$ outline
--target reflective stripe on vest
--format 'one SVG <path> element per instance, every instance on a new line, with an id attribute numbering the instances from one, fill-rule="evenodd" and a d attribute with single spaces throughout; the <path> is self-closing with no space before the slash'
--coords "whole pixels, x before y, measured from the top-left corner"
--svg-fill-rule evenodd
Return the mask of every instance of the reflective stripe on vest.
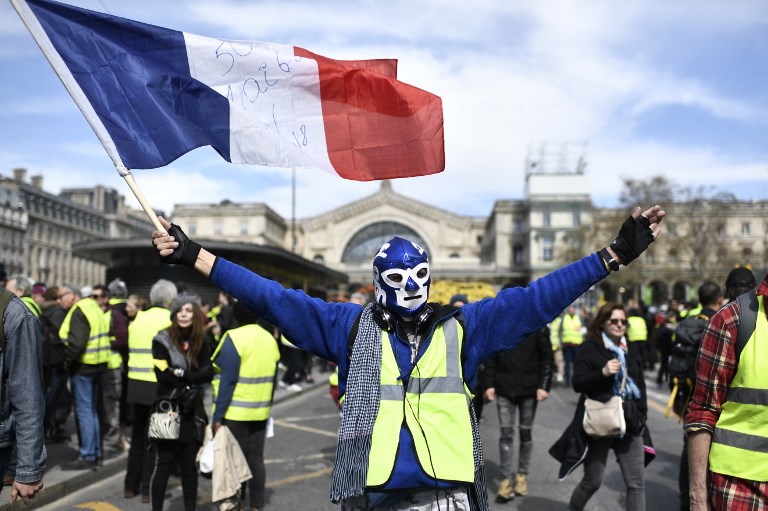
<path id="1" fill-rule="evenodd" d="M 713 433 L 709 459 L 710 470 L 717 473 L 754 481 L 764 482 L 768 480 L 768 364 L 768 321 L 765 313 L 763 296 L 758 296 L 758 312 L 755 330 L 740 355 L 738 368 L 732 381 Z"/>
<path id="2" fill-rule="evenodd" d="M 171 325 L 170 310 L 160 307 L 153 307 L 148 310 L 139 312 L 134 320 L 128 327 L 128 345 L 129 351 L 127 376 L 131 379 L 152 382 L 156 382 L 152 352 L 152 340 L 157 333 Z"/>
<path id="3" fill-rule="evenodd" d="M 582 332 L 583 324 L 578 314 L 572 315 L 566 314 L 562 316 L 559 328 L 561 331 L 561 339 L 563 344 L 568 344 L 579 345 L 583 343 L 583 336 Z"/>
<path id="4" fill-rule="evenodd" d="M 464 384 L 461 363 L 461 349 L 462 329 L 455 317 L 437 325 L 429 345 L 411 372 L 406 391 L 402 384 L 394 353 L 387 332 L 382 332 L 381 400 L 373 431 L 366 484 L 370 488 L 384 485 L 391 477 L 398 449 L 400 429 L 404 423 L 412 435 L 418 461 L 423 471 L 432 478 L 470 483 L 474 481 L 473 441 L 469 410 L 471 394 Z"/>
<path id="5" fill-rule="evenodd" d="M 648 334 L 646 322 L 644 318 L 637 316 L 628 316 L 628 327 L 626 333 L 628 341 L 635 342 L 647 341 Z"/>
<path id="6" fill-rule="evenodd" d="M 214 362 L 226 339 L 230 338 L 241 359 L 237 383 L 234 389 L 231 401 L 224 416 L 225 419 L 240 421 L 262 421 L 269 418 L 276 370 L 280 355 L 278 344 L 273 335 L 258 325 L 251 324 L 227 331 L 212 357 L 215 374 L 213 384 L 213 414 L 220 383 L 221 368 Z"/>
<path id="7" fill-rule="evenodd" d="M 39 305 L 35 302 L 33 298 L 26 296 L 21 297 L 21 299 L 24 303 L 32 312 L 36 317 L 40 318 L 41 314 L 41 310 Z"/>
<path id="8" fill-rule="evenodd" d="M 68 312 L 60 328 L 59 333 L 60 338 L 65 342 L 69 336 L 72 316 L 77 309 L 81 310 L 89 325 L 89 337 L 86 343 L 85 348 L 79 359 L 80 363 L 88 365 L 99 365 L 107 362 L 110 352 L 108 330 L 108 326 L 105 320 L 104 313 L 96 302 L 90 298 L 85 298 L 76 302 Z"/>
<path id="9" fill-rule="evenodd" d="M 111 370 L 121 368 L 122 364 L 122 356 L 118 350 L 110 349 L 110 354 L 107 363 L 107 368 Z M 116 337 L 113 332 L 113 323 L 112 310 L 104 311 L 105 319 L 108 325 L 109 338 L 109 344 L 115 341 Z"/>

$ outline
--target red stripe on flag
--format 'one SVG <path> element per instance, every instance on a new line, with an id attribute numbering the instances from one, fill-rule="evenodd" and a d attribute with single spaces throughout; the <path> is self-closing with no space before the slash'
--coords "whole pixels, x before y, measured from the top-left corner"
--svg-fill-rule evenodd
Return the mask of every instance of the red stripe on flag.
<path id="1" fill-rule="evenodd" d="M 445 166 L 442 103 L 438 96 L 396 80 L 396 61 L 336 61 L 295 46 L 295 55 L 313 59 L 318 63 L 321 101 L 329 159 L 337 173 L 343 178 L 364 181 L 420 176 L 442 172 Z"/>

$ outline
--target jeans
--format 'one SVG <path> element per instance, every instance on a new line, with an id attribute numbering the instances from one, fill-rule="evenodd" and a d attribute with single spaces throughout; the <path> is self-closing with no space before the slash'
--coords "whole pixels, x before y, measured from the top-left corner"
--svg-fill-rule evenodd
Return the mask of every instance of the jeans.
<path id="1" fill-rule="evenodd" d="M 584 476 L 571 495 L 568 509 L 572 511 L 578 511 L 582 510 L 590 498 L 600 487 L 604 477 L 606 463 L 609 451 L 613 450 L 620 467 L 626 488 L 626 497 L 625 510 L 630 511 L 645 511 L 645 477 L 643 440 L 641 435 L 626 435 L 622 438 L 590 438 L 588 442 L 588 450 L 584 465 Z"/>
<path id="2" fill-rule="evenodd" d="M 149 480 L 154 459 L 154 443 L 150 443 L 148 439 L 148 423 L 152 407 L 148 405 L 132 404 L 133 410 L 133 419 L 130 447 L 128 457 L 124 486 L 125 490 L 144 495 L 149 495 Z"/>
<path id="3" fill-rule="evenodd" d="M 567 387 L 571 385 L 571 381 L 574 361 L 576 352 L 581 345 L 569 344 L 563 344 L 564 368 L 564 383 Z"/>
<path id="4" fill-rule="evenodd" d="M 45 397 L 45 426 L 46 434 L 52 436 L 56 433 L 60 426 L 64 421 L 57 421 L 56 413 L 61 397 L 66 390 L 67 376 L 66 371 L 59 367 L 52 367 L 49 373 L 49 385 Z"/>
<path id="5" fill-rule="evenodd" d="M 100 441 L 100 428 L 97 407 L 101 374 L 96 374 L 76 374 L 71 376 L 71 380 L 75 410 L 80 432 L 80 457 L 87 461 L 94 461 L 102 456 Z"/>
<path id="6" fill-rule="evenodd" d="M 533 449 L 532 430 L 537 405 L 536 396 L 521 396 L 511 399 L 501 395 L 496 396 L 501 435 L 499 439 L 501 474 L 503 478 L 511 480 L 513 475 L 513 452 L 514 432 L 517 412 L 519 411 L 519 433 L 520 441 L 517 473 L 527 475 Z"/>
<path id="7" fill-rule="evenodd" d="M 243 484 L 243 497 L 245 493 L 246 486 L 250 497 L 250 508 L 264 508 L 265 498 L 265 486 L 266 474 L 264 462 L 264 449 L 267 421 L 237 421 L 225 420 L 224 422 L 238 443 L 247 461 L 253 477 L 247 482 Z"/>
<path id="8" fill-rule="evenodd" d="M 154 465 L 150 481 L 150 511 L 162 511 L 168 480 L 172 467 L 180 467 L 182 484 L 184 507 L 185 511 L 196 511 L 198 482 L 197 467 L 195 459 L 200 446 L 197 442 L 181 442 L 177 440 L 157 440 Z"/>

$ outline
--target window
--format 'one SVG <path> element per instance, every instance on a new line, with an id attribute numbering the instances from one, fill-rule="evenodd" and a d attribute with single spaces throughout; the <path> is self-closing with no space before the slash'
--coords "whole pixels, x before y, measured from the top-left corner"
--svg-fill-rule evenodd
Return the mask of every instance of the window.
<path id="1" fill-rule="evenodd" d="M 458 253 L 454 252 L 453 252 L 449 254 L 449 258 L 456 259 L 460 258 L 460 255 Z"/>
<path id="2" fill-rule="evenodd" d="M 217 219 L 214 223 L 214 235 L 219 236 L 223 235 L 222 234 L 222 221 Z"/>
<path id="3" fill-rule="evenodd" d="M 241 220 L 240 225 L 240 235 L 248 235 L 248 221 L 246 220 Z"/>
<path id="4" fill-rule="evenodd" d="M 549 212 L 543 212 L 543 219 L 542 221 L 543 227 L 550 227 L 551 225 L 551 213 Z"/>
<path id="5" fill-rule="evenodd" d="M 672 263 L 676 263 L 678 260 L 678 256 L 676 251 L 674 250 L 670 250 L 668 254 L 668 261 Z"/>
<path id="6" fill-rule="evenodd" d="M 195 223 L 190 223 L 187 228 L 189 233 L 189 235 L 194 236 L 197 234 L 196 225 Z"/>
<path id="7" fill-rule="evenodd" d="M 513 266 L 520 266 L 524 265 L 524 248 L 520 245 L 515 245 L 513 248 Z"/>
<path id="8" fill-rule="evenodd" d="M 513 219 L 513 232 L 516 233 L 521 233 L 523 229 L 522 227 L 523 225 L 522 219 L 518 218 L 514 218 L 516 219 Z"/>
<path id="9" fill-rule="evenodd" d="M 727 234 L 727 232 L 725 224 L 719 224 L 717 228 L 718 236 L 722 238 L 726 236 Z"/>
<path id="10" fill-rule="evenodd" d="M 580 216 L 580 212 L 579 210 L 575 210 L 572 214 L 572 225 L 573 227 L 577 227 L 581 225 Z"/>
<path id="11" fill-rule="evenodd" d="M 749 237 L 750 235 L 750 223 L 748 222 L 743 222 L 741 228 L 742 237 Z"/>
<path id="12" fill-rule="evenodd" d="M 744 247 L 742 250 L 743 263 L 748 264 L 752 262 L 752 251 L 751 247 Z"/>
<path id="13" fill-rule="evenodd" d="M 369 225 L 361 229 L 352 237 L 343 251 L 342 262 L 346 264 L 353 264 L 370 263 L 370 262 L 384 242 L 396 235 L 407 239 L 417 244 L 428 253 L 430 252 L 428 247 L 422 238 L 412 229 L 402 224 L 384 221 Z"/>
<path id="14" fill-rule="evenodd" d="M 542 259 L 545 261 L 552 261 L 554 256 L 553 251 L 554 245 L 554 241 L 553 237 L 544 237 L 542 241 Z"/>

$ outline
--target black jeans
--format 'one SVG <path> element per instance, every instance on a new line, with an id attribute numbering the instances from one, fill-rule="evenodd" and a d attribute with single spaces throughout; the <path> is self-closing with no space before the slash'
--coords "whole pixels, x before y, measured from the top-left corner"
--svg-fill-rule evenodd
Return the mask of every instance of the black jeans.
<path id="1" fill-rule="evenodd" d="M 149 416 L 152 409 L 150 405 L 133 404 L 133 420 L 130 449 L 128 456 L 126 473 L 124 485 L 124 490 L 149 495 L 149 479 L 154 458 L 153 453 L 154 445 L 149 442 L 147 436 Z"/>
<path id="2" fill-rule="evenodd" d="M 150 510 L 155 511 L 162 511 L 169 475 L 174 466 L 180 466 L 184 506 L 185 511 L 195 511 L 196 507 L 198 482 L 197 468 L 195 459 L 200 446 L 196 441 L 188 442 L 183 442 L 176 440 L 155 440 L 156 452 L 150 482 Z"/>
<path id="3" fill-rule="evenodd" d="M 247 482 L 243 484 L 243 496 L 245 496 L 245 489 L 247 486 L 250 497 L 250 507 L 263 509 L 265 500 L 265 483 L 266 475 L 264 461 L 264 450 L 267 421 L 240 421 L 224 420 L 226 425 L 237 441 L 247 461 L 253 477 Z"/>

